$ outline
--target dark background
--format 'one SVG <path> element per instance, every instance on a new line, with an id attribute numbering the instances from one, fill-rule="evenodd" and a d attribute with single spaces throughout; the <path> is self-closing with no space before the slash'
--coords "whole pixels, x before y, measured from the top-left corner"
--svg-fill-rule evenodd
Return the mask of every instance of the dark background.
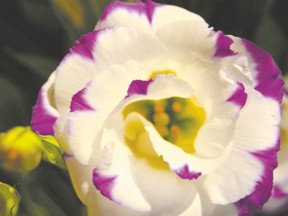
<path id="1" fill-rule="evenodd" d="M 4 132 L 15 125 L 30 125 L 31 111 L 36 100 L 38 91 L 49 75 L 57 66 L 74 42 L 81 34 L 91 31 L 108 0 L 4 0 L 0 0 L 0 132 Z M 162 1 L 157 1 L 181 6 L 199 14 L 216 30 L 220 30 L 225 33 L 248 39 L 270 52 L 281 70 L 286 73 L 288 69 L 288 13 L 287 0 L 170 0 Z M 32 202 L 43 211 L 35 215 L 80 215 L 85 211 L 73 192 L 67 173 L 61 169 L 53 167 L 43 162 L 39 168 L 30 174 L 29 180 L 25 180 L 25 185 L 21 184 L 23 176 L 0 170 L 0 180 L 17 186 L 19 191 L 27 189 Z M 31 208 L 21 203 L 20 215 L 34 215 L 27 209 Z M 62 185 L 60 190 L 58 185 Z"/>

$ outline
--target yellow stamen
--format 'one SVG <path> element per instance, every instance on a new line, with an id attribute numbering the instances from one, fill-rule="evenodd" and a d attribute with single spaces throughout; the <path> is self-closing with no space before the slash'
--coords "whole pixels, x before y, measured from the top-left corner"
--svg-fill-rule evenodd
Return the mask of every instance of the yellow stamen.
<path id="1" fill-rule="evenodd" d="M 168 114 L 164 112 L 162 112 L 158 113 L 160 112 L 156 113 L 153 115 L 153 119 L 156 125 L 163 126 L 165 126 L 169 124 L 170 120 L 170 118 Z"/>
<path id="2" fill-rule="evenodd" d="M 151 74 L 149 78 L 150 79 L 154 80 L 159 75 L 171 75 L 169 74 L 176 76 L 176 73 L 174 71 L 170 70 L 164 70 L 162 71 L 156 71 Z"/>
<path id="3" fill-rule="evenodd" d="M 144 128 L 144 126 L 142 122 L 137 119 L 133 119 L 129 118 L 131 119 L 126 119 L 125 126 L 125 133 L 126 143 L 134 154 L 136 156 L 142 159 L 145 159 L 151 166 L 155 168 L 164 170 L 168 170 L 168 166 L 166 162 L 163 161 L 161 157 L 158 156 L 154 149 L 150 140 L 147 132 Z M 164 129 L 161 133 L 165 133 Z"/>
<path id="4" fill-rule="evenodd" d="M 145 117 L 147 116 L 147 111 L 143 109 L 141 109 L 137 111 L 138 113 Z"/>
<path id="5" fill-rule="evenodd" d="M 164 112 L 164 110 L 165 110 L 163 105 L 161 104 L 156 104 L 154 107 L 154 111 L 157 113 Z"/>
<path id="6" fill-rule="evenodd" d="M 177 102 L 173 102 L 172 106 L 172 110 L 175 112 L 180 112 L 181 111 L 183 107 L 182 107 L 181 103 L 180 103 L 176 101 Z"/>
<path id="7" fill-rule="evenodd" d="M 198 132 L 205 120 L 205 113 L 199 102 L 195 97 L 189 98 L 172 97 L 161 100 L 147 100 L 137 101 L 126 106 L 123 110 L 123 118 L 125 119 L 133 112 L 142 113 L 146 120 L 153 124 L 160 136 L 171 144 L 177 146 L 187 153 L 191 154 L 195 153 L 195 149 L 194 142 L 197 136 Z M 144 158 L 150 157 L 146 160 L 155 167 L 163 163 L 161 158 L 156 154 L 154 150 L 143 123 L 139 122 L 140 121 L 132 122 L 126 121 L 125 126 L 127 144 L 135 155 Z"/>
<path id="8" fill-rule="evenodd" d="M 171 127 L 171 133 L 174 138 L 178 138 L 180 136 L 181 132 L 180 128 L 174 125 Z"/>
<path id="9" fill-rule="evenodd" d="M 163 137 L 167 137 L 169 135 L 169 131 L 167 127 L 166 126 L 156 125 L 155 127 L 159 134 Z"/>

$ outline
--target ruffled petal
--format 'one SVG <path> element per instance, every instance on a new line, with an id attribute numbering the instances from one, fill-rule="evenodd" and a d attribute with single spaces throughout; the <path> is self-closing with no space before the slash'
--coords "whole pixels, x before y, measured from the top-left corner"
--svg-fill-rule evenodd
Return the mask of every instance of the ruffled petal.
<path id="1" fill-rule="evenodd" d="M 102 28 L 102 30 L 92 32 L 81 37 L 81 39 L 75 43 L 69 54 L 67 54 L 60 64 L 56 70 L 55 87 L 55 102 L 57 110 L 61 113 L 66 113 L 69 111 L 71 99 L 74 94 L 83 88 L 98 71 L 98 69 L 94 63 L 96 60 L 94 57 L 93 51 L 97 43 L 98 43 L 98 39 L 104 35 L 106 30 Z"/>
<path id="2" fill-rule="evenodd" d="M 94 167 L 94 166 L 81 165 L 81 163 L 77 162 L 79 161 L 72 156 L 68 156 L 70 157 L 65 157 L 66 166 L 67 166 L 72 182 L 72 183 L 77 195 L 81 201 L 82 202 L 86 205 L 92 204 L 92 203 L 97 206 L 98 205 L 94 203 L 97 198 L 97 194 L 91 180 L 92 178 L 92 174 Z"/>
<path id="3" fill-rule="evenodd" d="M 267 200 L 269 195 L 269 187 L 271 187 L 271 171 L 275 166 L 275 152 L 278 150 L 280 113 L 279 105 L 273 100 L 269 98 L 265 98 L 258 92 L 251 90 L 248 94 L 248 99 L 240 114 L 239 118 L 237 122 L 233 139 L 234 145 L 233 149 L 230 153 L 229 157 L 226 162 L 217 170 L 207 176 L 206 183 L 208 193 L 212 201 L 219 204 L 224 204 L 238 200 L 255 192 L 268 191 L 260 195 L 263 197 L 257 200 Z M 264 160 L 256 155 L 269 150 L 271 149 L 270 155 L 266 153 L 267 160 Z M 229 181 L 229 186 L 226 182 L 226 176 L 234 176 Z M 263 185 L 259 190 L 258 184 Z M 262 179 L 266 179 L 268 180 L 262 183 Z M 260 203 L 256 205 L 260 208 Z M 249 177 L 250 181 L 246 181 Z M 228 188 L 230 192 L 227 194 Z M 241 191 L 237 189 L 241 187 Z M 263 206 L 264 201 L 261 202 Z M 242 166 L 238 168 L 237 166 Z"/>
<path id="4" fill-rule="evenodd" d="M 43 135 L 54 135 L 54 125 L 56 121 L 59 116 L 59 114 L 55 106 L 54 89 L 55 73 L 52 73 L 48 80 L 43 86 L 39 92 L 37 101 L 33 109 L 31 125 L 33 130 Z"/>
<path id="5" fill-rule="evenodd" d="M 131 208 L 138 211 L 147 211 L 151 210 L 150 204 L 146 201 L 141 192 L 139 187 L 136 185 L 131 172 L 132 166 L 130 159 L 133 156 L 131 152 L 123 139 L 124 130 L 119 122 L 121 122 L 121 116 L 113 118 L 111 117 L 102 133 L 99 141 L 95 147 L 98 149 L 101 148 L 105 150 L 105 152 L 101 159 L 97 164 L 93 172 L 93 182 L 97 190 L 99 190 L 104 196 L 113 201 L 124 206 Z"/>
<path id="6" fill-rule="evenodd" d="M 181 179 L 175 174 L 165 170 L 158 170 L 150 166 L 146 161 L 135 158 L 131 158 L 131 162 L 133 165 L 132 171 L 135 182 L 140 189 L 145 199 L 149 202 L 151 206 L 151 211 L 147 214 L 152 215 L 178 215 L 186 209 L 195 201 L 198 193 L 194 185 L 187 181 Z M 200 205 L 196 208 L 195 206 L 194 211 L 201 209 Z M 149 178 L 143 178 L 143 174 L 149 176 Z"/>
<path id="7" fill-rule="evenodd" d="M 216 49 L 214 55 L 216 57 L 224 57 L 233 56 L 237 54 L 237 53 L 232 50 L 231 50 L 230 46 L 233 44 L 233 40 L 229 37 L 225 35 L 221 32 L 218 32 L 217 35 Z"/>
<path id="8" fill-rule="evenodd" d="M 162 5 L 151 1 L 147 1 L 144 3 L 140 1 L 132 4 L 130 3 L 115 1 L 107 6 L 95 28 L 98 29 L 108 27 L 123 26 L 127 26 L 132 27 L 136 29 L 142 28 L 152 28 L 156 29 L 168 23 L 173 23 L 179 21 L 193 21 L 204 22 L 203 18 L 198 15 L 179 7 L 169 5 Z M 170 15 L 173 14 L 173 16 Z"/>
<path id="9" fill-rule="evenodd" d="M 168 23 L 162 26 L 157 29 L 156 34 L 160 39 L 168 47 L 168 51 L 174 59 L 185 58 L 191 57 L 191 55 L 195 55 L 200 56 L 205 59 L 210 59 L 214 56 L 216 41 L 217 38 L 215 32 L 213 32 L 212 28 L 209 28 L 208 24 L 204 22 L 198 22 L 187 20 L 183 20 L 175 23 Z M 174 33 L 177 32 L 177 34 Z"/>

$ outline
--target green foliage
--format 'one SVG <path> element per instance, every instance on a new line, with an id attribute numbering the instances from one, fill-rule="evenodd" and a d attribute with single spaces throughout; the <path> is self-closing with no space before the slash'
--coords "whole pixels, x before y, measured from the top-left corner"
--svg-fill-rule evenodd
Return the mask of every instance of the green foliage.
<path id="1" fill-rule="evenodd" d="M 66 168 L 66 166 L 62 156 L 64 152 L 63 151 L 60 147 L 56 139 L 52 136 L 39 136 L 43 145 L 43 151 L 42 155 L 43 159 L 62 168 Z"/>

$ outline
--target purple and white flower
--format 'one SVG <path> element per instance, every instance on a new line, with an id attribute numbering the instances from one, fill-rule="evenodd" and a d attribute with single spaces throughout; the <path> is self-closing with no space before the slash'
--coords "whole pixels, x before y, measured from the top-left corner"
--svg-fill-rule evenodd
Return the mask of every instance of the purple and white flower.
<path id="1" fill-rule="evenodd" d="M 262 207 L 271 194 L 273 170 L 277 164 L 276 157 L 280 141 L 280 129 L 282 89 L 283 81 L 278 77 L 280 72 L 270 55 L 249 41 L 215 31 L 198 15 L 176 6 L 158 4 L 148 0 L 146 2 L 128 3 L 117 1 L 107 6 L 94 31 L 83 36 L 76 43 L 40 91 L 38 99 L 33 111 L 32 128 L 40 134 L 54 135 L 65 152 L 65 158 L 76 192 L 84 204 L 88 206 L 90 215 L 246 215 Z"/>
<path id="2" fill-rule="evenodd" d="M 263 211 L 267 213 L 278 213 L 287 209 L 288 207 L 288 177 L 287 173 L 288 167 L 288 90 L 287 92 L 288 87 L 287 76 L 284 77 L 285 82 L 284 95 L 282 103 L 282 117 L 280 126 L 281 130 L 281 141 L 280 150 L 278 153 L 278 167 L 274 171 L 274 178 L 273 183 L 274 181 L 273 187 L 272 194 L 270 198 L 263 208 Z"/>

